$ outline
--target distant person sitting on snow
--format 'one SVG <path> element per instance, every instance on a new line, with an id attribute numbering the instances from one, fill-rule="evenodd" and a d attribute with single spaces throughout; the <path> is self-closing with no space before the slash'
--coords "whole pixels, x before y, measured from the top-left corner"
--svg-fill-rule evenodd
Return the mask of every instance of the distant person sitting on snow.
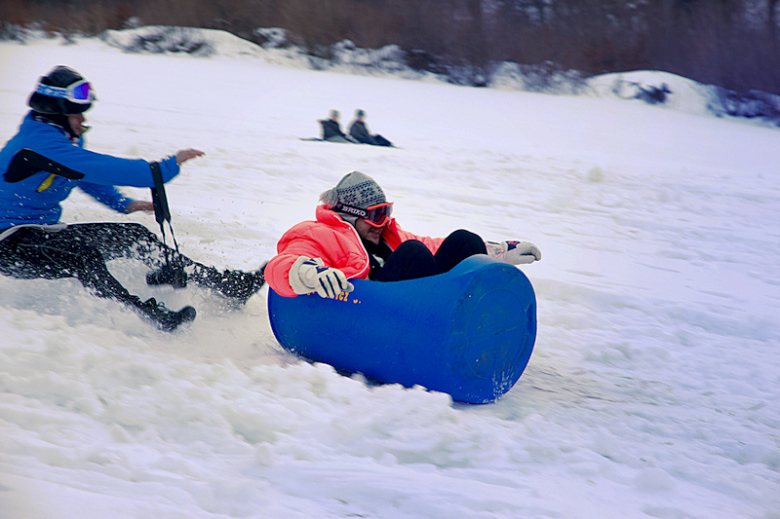
<path id="1" fill-rule="evenodd" d="M 137 258 L 155 271 L 146 277 L 149 285 L 168 284 L 183 287 L 187 279 L 216 290 L 228 297 L 244 301 L 264 284 L 262 273 L 225 272 L 199 264 L 167 247 L 146 227 L 137 223 L 89 223 L 65 225 L 59 222 L 62 211 L 61 203 L 77 187 L 119 213 L 154 210 L 152 202 L 129 199 L 121 195 L 115 186 L 154 187 L 151 164 L 143 159 L 125 159 L 84 150 L 85 113 L 96 99 L 91 85 L 76 70 L 59 65 L 40 79 L 28 100 L 31 111 L 25 116 L 18 132 L 0 151 L 0 216 L 0 273 L 11 277 L 56 279 L 74 277 L 100 297 L 111 298 L 131 306 L 164 330 L 171 330 L 180 324 L 195 319 L 195 310 L 188 306 L 177 312 L 169 310 L 152 298 L 145 302 L 130 293 L 107 271 L 106 262 L 120 257 Z M 168 182 L 180 173 L 180 164 L 204 154 L 200 150 L 186 149 L 157 162 L 163 181 Z"/>
<path id="2" fill-rule="evenodd" d="M 673 93 L 664 82 L 661 87 L 651 86 L 645 88 L 638 84 L 637 85 L 638 91 L 634 98 L 642 100 L 650 104 L 664 104 L 668 94 Z"/>
<path id="3" fill-rule="evenodd" d="M 355 111 L 355 118 L 350 124 L 348 128 L 349 134 L 352 138 L 361 143 L 380 146 L 393 146 L 391 142 L 379 134 L 371 135 L 365 122 L 366 115 L 364 110 L 360 109 Z"/>
<path id="4" fill-rule="evenodd" d="M 347 135 L 343 133 L 339 122 L 340 114 L 338 110 L 331 110 L 329 113 L 329 118 L 317 121 L 322 125 L 322 140 L 330 142 L 349 143 L 356 143 L 356 141 Z"/>
<path id="5" fill-rule="evenodd" d="M 464 259 L 476 254 L 486 254 L 514 265 L 531 263 L 542 258 L 539 249 L 531 243 L 511 241 L 499 243 L 487 242 L 474 233 L 464 230 L 455 231 L 445 238 L 434 238 L 419 236 L 403 230 L 391 216 L 393 203 L 388 202 L 382 189 L 373 179 L 360 172 L 352 172 L 342 178 L 338 184 L 320 195 L 321 204 L 316 207 L 316 221 L 307 221 L 297 224 L 283 235 L 277 246 L 277 256 L 270 260 L 265 269 L 265 276 L 269 286 L 282 296 L 291 297 L 316 291 L 321 297 L 332 298 L 355 289 L 348 279 L 365 279 L 388 282 L 419 278 L 447 272 Z"/>

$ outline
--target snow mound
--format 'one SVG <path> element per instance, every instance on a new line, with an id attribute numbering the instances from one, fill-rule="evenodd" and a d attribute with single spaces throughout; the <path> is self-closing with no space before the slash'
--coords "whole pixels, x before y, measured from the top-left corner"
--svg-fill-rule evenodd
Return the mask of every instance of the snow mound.
<path id="1" fill-rule="evenodd" d="M 689 79 L 674 74 L 655 71 L 632 71 L 634 72 L 606 74 L 589 78 L 587 82 L 591 93 L 599 97 L 610 97 L 631 100 L 638 100 L 651 104 L 663 105 L 669 108 L 699 114 L 705 114 L 709 112 L 709 105 L 713 96 L 712 87 L 708 87 Z"/>
<path id="2" fill-rule="evenodd" d="M 178 53 L 185 53 L 200 57 L 225 56 L 258 55 L 261 51 L 260 47 L 250 42 L 225 31 L 220 30 L 164 26 L 147 26 L 122 30 L 108 30 L 101 34 L 100 38 L 110 46 L 132 53 L 151 53 L 155 54 Z"/>
<path id="3" fill-rule="evenodd" d="M 728 116 L 763 120 L 780 126 L 780 96 L 754 91 L 742 93 L 711 85 L 705 85 L 678 75 L 656 71 L 635 71 L 631 72 L 606 74 L 587 79 L 588 89 L 593 95 L 640 101 L 654 105 L 662 105 L 672 109 L 702 115 Z"/>

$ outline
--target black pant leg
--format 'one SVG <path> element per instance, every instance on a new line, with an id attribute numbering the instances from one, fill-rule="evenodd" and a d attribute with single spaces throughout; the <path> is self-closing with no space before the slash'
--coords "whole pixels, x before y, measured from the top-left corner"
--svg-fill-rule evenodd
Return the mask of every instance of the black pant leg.
<path id="1" fill-rule="evenodd" d="M 66 277 L 76 277 L 103 297 L 127 298 L 129 294 L 109 272 L 106 266 L 106 261 L 122 258 L 137 259 L 153 270 L 169 265 L 176 270 L 187 270 L 186 279 L 234 299 L 246 300 L 264 285 L 262 272 L 244 272 L 237 270 L 220 270 L 197 262 L 167 246 L 151 231 L 139 223 L 125 223 L 103 222 L 101 223 L 73 224 L 58 232 L 43 231 L 36 229 L 22 229 L 0 243 L 0 273 L 16 277 L 56 279 Z"/>
<path id="2" fill-rule="evenodd" d="M 397 281 L 420 278 L 430 276 L 437 273 L 437 265 L 433 255 L 427 247 L 421 242 L 417 240 L 409 240 L 404 242 L 389 256 L 384 265 L 375 277 L 375 281 Z"/>
<path id="3" fill-rule="evenodd" d="M 171 331 L 181 324 L 195 319 L 195 310 L 191 307 L 186 307 L 176 313 L 159 304 L 152 298 L 145 302 L 128 292 L 108 270 L 106 264 L 107 259 L 129 255 L 127 238 L 131 233 L 121 233 L 122 223 L 117 228 L 104 223 L 111 232 L 103 234 L 98 231 L 98 226 L 85 227 L 80 225 L 69 226 L 63 230 L 54 232 L 41 229 L 23 228 L 0 242 L 0 274 L 22 278 L 34 278 L 55 279 L 71 277 L 76 278 L 86 287 L 100 297 L 113 299 L 133 307 L 145 317 L 150 319 L 162 330 Z"/>
<path id="4" fill-rule="evenodd" d="M 156 234 L 140 223 L 99 222 L 97 223 L 72 224 L 67 227 L 70 232 L 77 232 L 79 238 L 92 243 L 94 247 L 100 250 L 106 261 L 121 258 L 138 259 L 148 267 L 154 269 L 166 264 L 166 257 L 180 265 L 187 266 L 196 263 L 163 243 Z"/>
<path id="5" fill-rule="evenodd" d="M 143 225 L 135 223 L 97 223 L 93 224 L 78 224 L 85 227 L 84 232 L 94 239 L 107 243 L 100 249 L 105 250 L 110 259 L 125 257 L 138 259 L 154 271 L 170 264 L 175 271 L 184 270 L 186 280 L 212 290 L 215 290 L 230 298 L 244 301 L 259 290 L 264 285 L 264 278 L 261 272 L 245 272 L 238 270 L 227 270 L 221 271 L 214 267 L 197 262 L 166 245 L 151 231 Z"/>
<path id="6" fill-rule="evenodd" d="M 110 260 L 124 257 L 138 260 L 142 262 L 148 267 L 155 270 L 168 265 L 175 269 L 187 269 L 187 279 L 198 284 L 216 288 L 236 277 L 233 271 L 222 272 L 213 267 L 206 266 L 193 260 L 162 242 L 155 233 L 139 223 L 108 223 L 72 224 L 69 228 L 79 227 L 79 233 L 85 240 L 93 242 L 103 253 L 106 260 Z"/>
<path id="7" fill-rule="evenodd" d="M 475 254 L 488 254 L 484 240 L 478 235 L 469 231 L 461 229 L 453 232 L 447 237 L 436 252 L 435 257 L 437 268 L 437 273 L 442 273 L 447 272 L 463 260 Z"/>
<path id="8" fill-rule="evenodd" d="M 378 134 L 373 136 L 374 142 L 375 145 L 388 147 L 393 145 L 392 144 L 392 143 L 381 135 Z"/>
<path id="9" fill-rule="evenodd" d="M 56 232 L 37 229 L 21 229 L 0 243 L 0 271 L 5 275 L 26 279 L 40 278 L 47 279 L 76 278 L 86 287 L 93 290 L 100 297 L 117 299 L 126 302 L 133 299 L 127 290 L 111 275 L 106 266 L 104 257 L 91 239 L 81 236 L 80 230 L 68 228 Z"/>

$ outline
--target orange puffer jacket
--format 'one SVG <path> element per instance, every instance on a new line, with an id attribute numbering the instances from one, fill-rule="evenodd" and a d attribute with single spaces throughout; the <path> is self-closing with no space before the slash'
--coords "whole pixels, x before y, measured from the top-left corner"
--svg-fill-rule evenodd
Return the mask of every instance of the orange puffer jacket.
<path id="1" fill-rule="evenodd" d="M 312 258 L 321 258 L 327 266 L 341 270 L 348 279 L 356 278 L 366 279 L 370 271 L 369 256 L 355 228 L 336 213 L 325 206 L 319 205 L 316 210 L 316 221 L 307 221 L 297 224 L 283 235 L 277 246 L 277 254 L 267 265 L 264 272 L 265 280 L 280 296 L 293 297 L 297 295 L 289 284 L 289 272 L 294 262 L 301 256 Z M 415 239 L 425 244 L 432 253 L 436 252 L 444 239 L 419 236 L 402 230 L 394 218 L 383 230 L 383 238 L 393 251 L 404 241 Z"/>

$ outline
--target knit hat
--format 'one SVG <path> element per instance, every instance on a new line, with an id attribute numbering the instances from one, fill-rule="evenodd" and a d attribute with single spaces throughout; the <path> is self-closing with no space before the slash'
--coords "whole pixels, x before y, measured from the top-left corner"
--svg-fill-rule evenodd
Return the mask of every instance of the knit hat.
<path id="1" fill-rule="evenodd" d="M 92 103 L 74 103 L 67 99 L 53 96 L 38 92 L 38 86 L 28 99 L 27 104 L 35 111 L 39 113 L 46 114 L 73 115 L 85 112 L 92 107 Z M 38 85 L 62 88 L 65 88 L 84 79 L 82 75 L 73 69 L 65 66 L 57 66 L 46 75 L 39 78 Z M 90 101 L 94 99 L 93 90 L 89 98 Z"/>
<path id="2" fill-rule="evenodd" d="M 365 115 L 365 114 L 364 110 L 360 109 L 357 109 L 355 112 L 355 117 L 364 117 Z"/>
<path id="3" fill-rule="evenodd" d="M 335 187 L 323 192 L 320 196 L 320 201 L 328 207 L 334 207 L 338 203 L 363 209 L 386 202 L 386 197 L 380 186 L 370 177 L 358 171 L 354 171 L 343 177 Z M 344 218 L 352 222 L 354 221 L 354 217 L 350 218 Z"/>

